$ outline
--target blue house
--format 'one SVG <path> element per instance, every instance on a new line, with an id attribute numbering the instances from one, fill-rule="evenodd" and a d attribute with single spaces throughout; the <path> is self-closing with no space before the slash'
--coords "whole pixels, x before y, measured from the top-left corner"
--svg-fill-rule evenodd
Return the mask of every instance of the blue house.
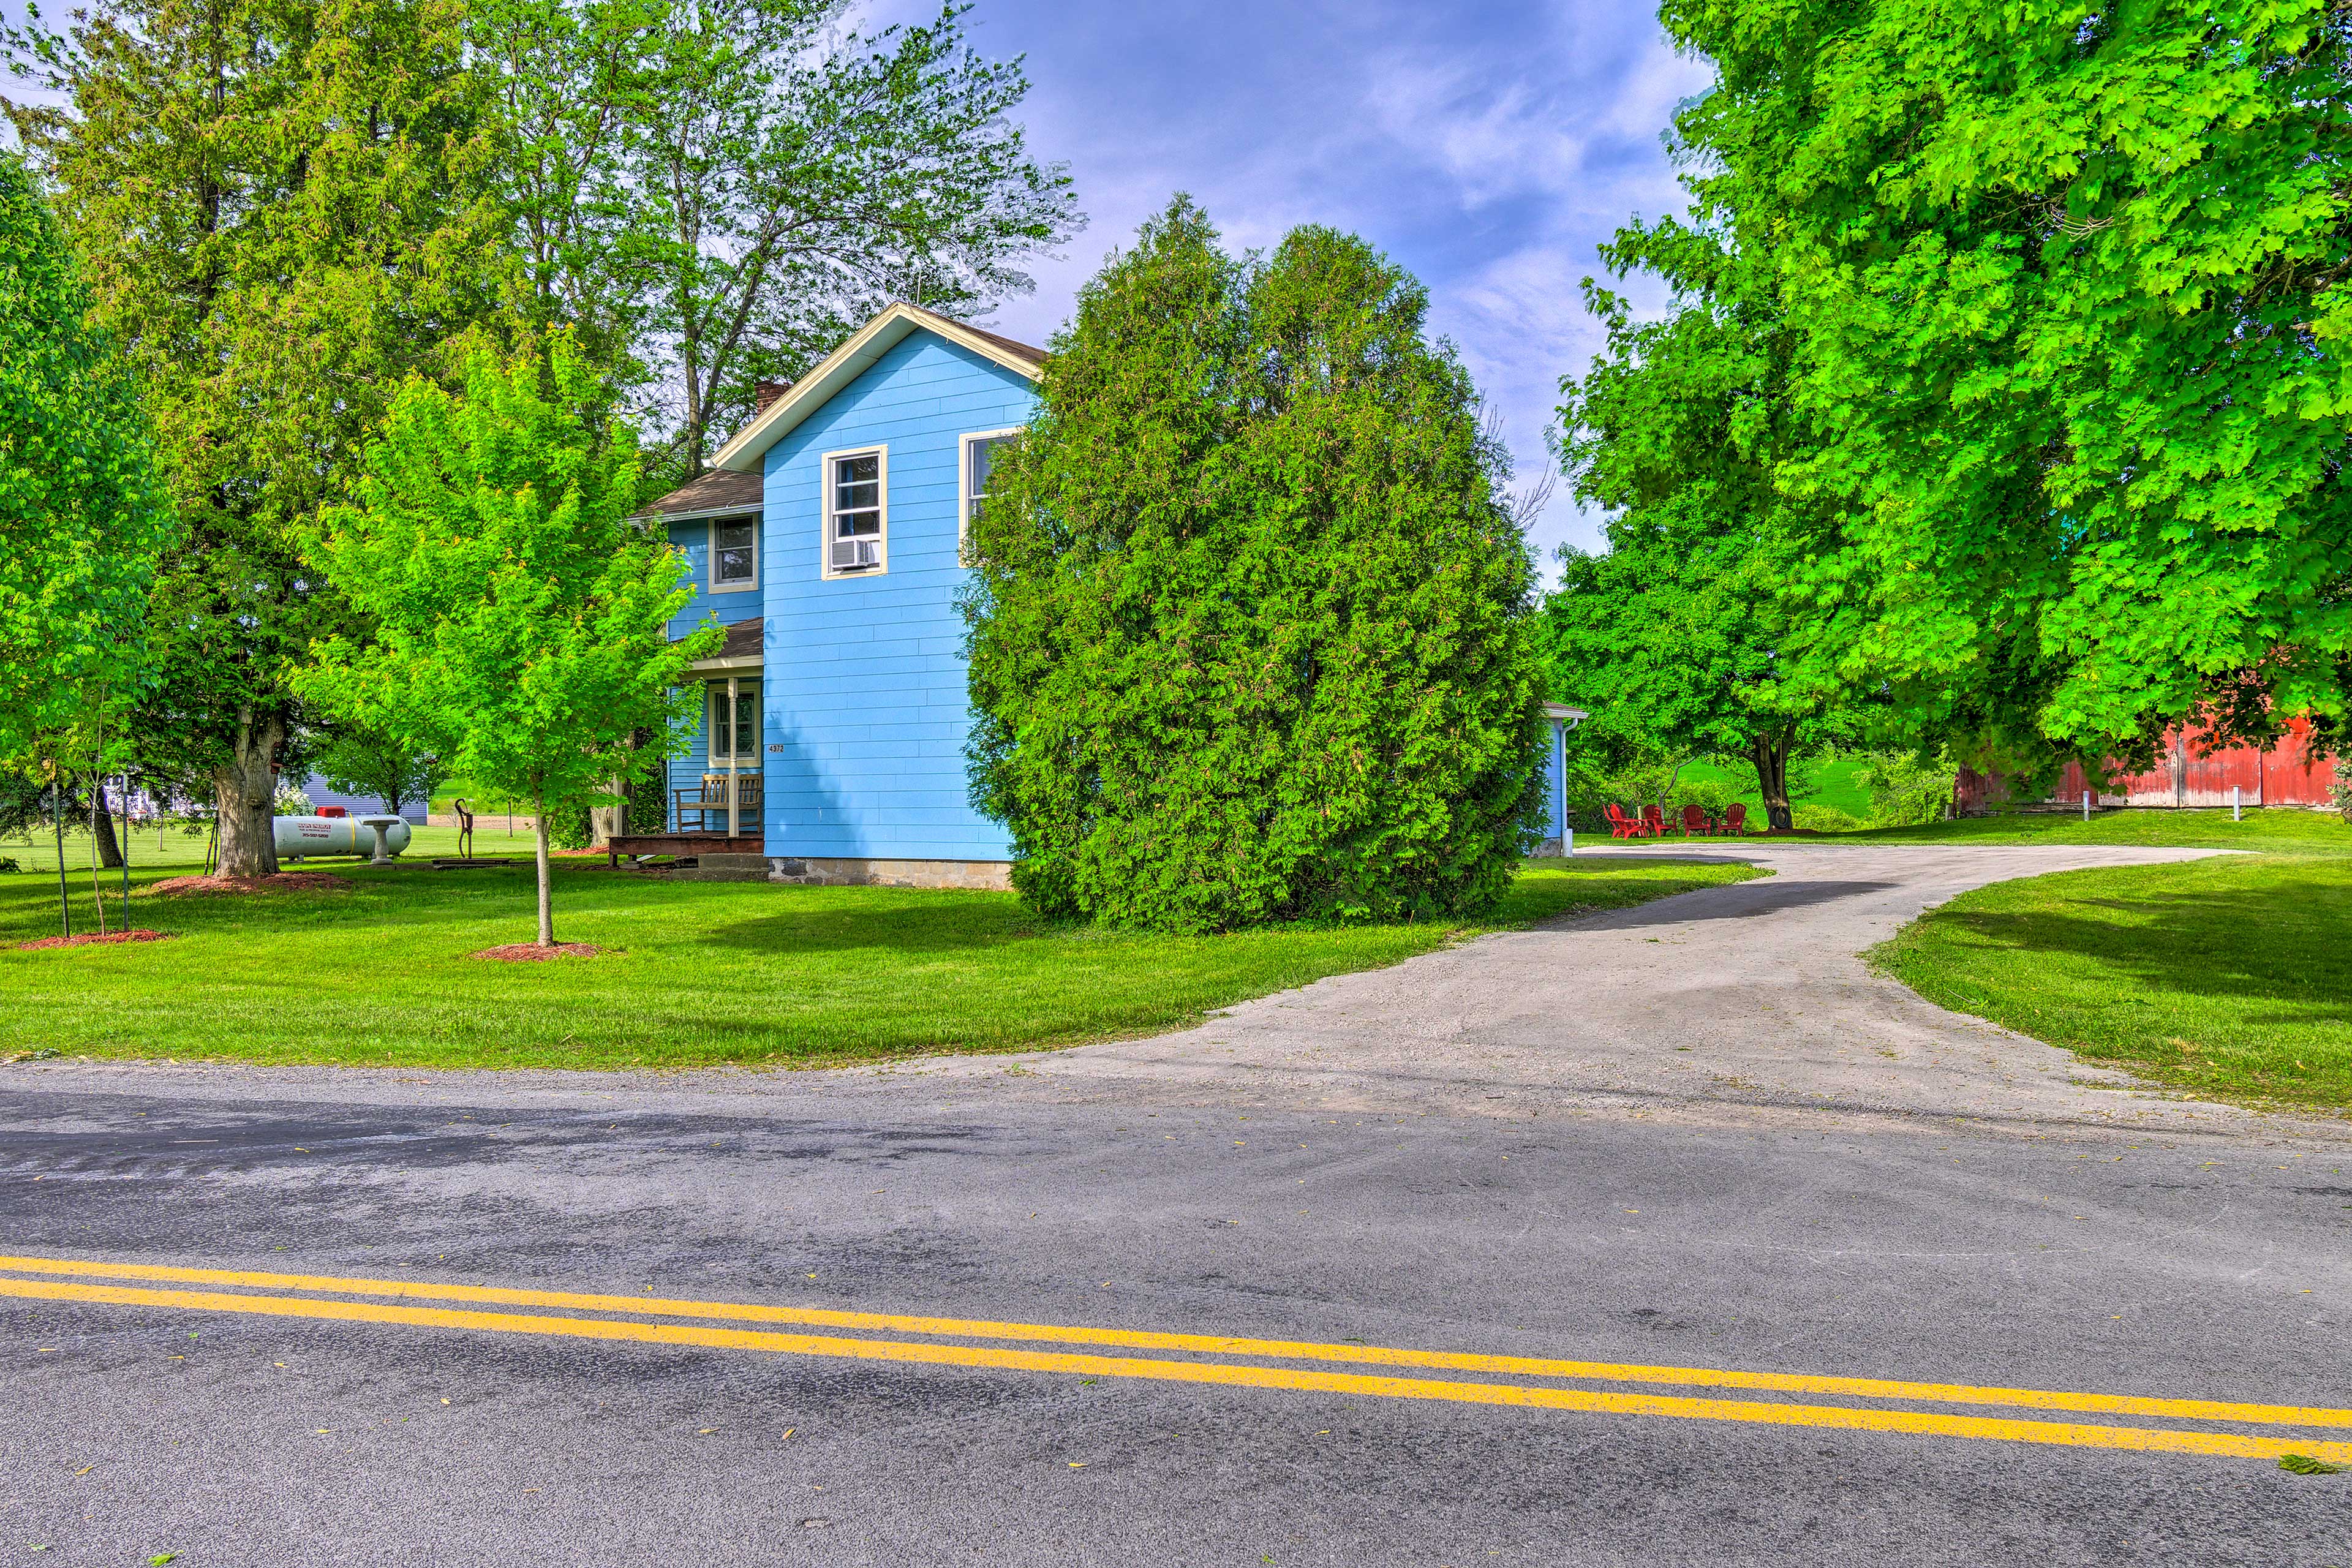
<path id="1" fill-rule="evenodd" d="M 652 506 L 691 565 L 696 598 L 672 627 L 681 637 L 712 616 L 728 629 L 724 648 L 694 670 L 703 686 L 703 723 L 691 753 L 671 764 L 671 831 L 695 838 L 704 858 L 761 856 L 773 880 L 1000 888 L 1010 886 L 1008 837 L 970 805 L 962 746 L 971 725 L 957 595 L 965 575 L 960 544 L 970 516 L 987 496 L 990 451 L 1029 420 L 1045 352 L 903 303 L 886 310 L 795 384 L 778 391 L 716 456 L 712 471 Z"/>
<path id="2" fill-rule="evenodd" d="M 691 565 L 695 599 L 671 627 L 681 637 L 712 616 L 727 628 L 724 647 L 693 669 L 702 688 L 702 724 L 691 753 L 671 763 L 667 836 L 615 839 L 615 852 L 683 851 L 777 881 L 1009 888 L 1010 838 L 970 805 L 963 745 L 971 725 L 958 596 L 963 532 L 988 493 L 991 452 L 1031 418 L 1045 352 L 909 304 L 886 310 L 795 384 L 767 395 L 754 418 L 715 456 L 713 470 L 650 507 Z M 1558 779 L 1562 710 L 1554 714 L 1553 782 Z"/>

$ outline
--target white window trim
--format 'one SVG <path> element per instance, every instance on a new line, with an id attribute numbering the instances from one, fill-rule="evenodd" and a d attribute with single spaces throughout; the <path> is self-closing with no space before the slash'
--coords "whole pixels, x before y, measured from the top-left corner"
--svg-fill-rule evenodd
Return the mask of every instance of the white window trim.
<path id="1" fill-rule="evenodd" d="M 730 759 L 716 751 L 716 731 L 713 710 L 723 707 L 728 698 L 728 680 L 723 673 L 717 679 L 705 679 L 706 700 L 704 721 L 706 742 L 706 771 L 725 772 Z M 760 733 L 755 735 L 753 748 L 748 753 L 738 749 L 734 758 L 737 772 L 746 771 L 746 761 L 755 769 L 761 755 L 761 743 L 764 734 L 764 694 L 759 676 L 737 676 L 739 692 L 747 689 L 753 699 L 753 716 Z M 740 737 L 730 737 L 740 747 Z"/>
<path id="2" fill-rule="evenodd" d="M 827 451 L 820 455 L 820 569 L 824 580 L 853 580 L 887 575 L 889 569 L 888 450 L 886 443 Z M 877 456 L 877 508 L 879 514 L 879 565 L 863 570 L 836 571 L 832 565 L 836 490 L 833 475 L 835 460 L 868 455 Z"/>
<path id="3" fill-rule="evenodd" d="M 960 437 L 958 455 L 958 525 L 959 561 L 969 564 L 967 552 L 971 505 L 973 499 L 970 490 L 971 446 L 976 442 L 1020 436 L 1025 432 L 1025 426 L 1011 427 L 966 433 Z"/>
<path id="4" fill-rule="evenodd" d="M 707 574 L 711 594 L 757 592 L 760 584 L 761 539 L 761 512 L 736 512 L 709 518 L 707 534 Z M 721 584 L 716 574 L 719 552 L 717 532 L 721 523 L 735 524 L 748 520 L 752 527 L 752 574 L 750 582 Z"/>

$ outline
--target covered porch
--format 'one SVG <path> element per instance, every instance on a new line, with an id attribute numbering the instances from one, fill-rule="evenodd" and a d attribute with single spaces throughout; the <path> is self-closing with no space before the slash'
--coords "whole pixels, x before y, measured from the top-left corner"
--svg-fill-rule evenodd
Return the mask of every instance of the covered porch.
<path id="1" fill-rule="evenodd" d="M 670 764 L 664 832 L 614 835 L 607 842 L 609 865 L 618 868 L 622 856 L 758 856 L 764 853 L 764 783 L 761 741 L 763 731 L 760 688 L 763 659 L 763 621 L 753 617 L 726 626 L 724 643 L 714 655 L 689 667 L 704 690 L 701 752 Z"/>

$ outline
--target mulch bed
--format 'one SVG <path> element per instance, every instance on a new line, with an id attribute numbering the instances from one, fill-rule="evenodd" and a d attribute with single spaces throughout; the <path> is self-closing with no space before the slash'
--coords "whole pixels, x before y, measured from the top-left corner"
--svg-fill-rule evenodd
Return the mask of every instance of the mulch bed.
<path id="1" fill-rule="evenodd" d="M 513 943 L 479 951 L 470 955 L 477 959 L 507 962 L 542 962 L 566 956 L 594 956 L 605 951 L 593 945 L 582 943 L 557 943 L 548 947 L 534 943 Z"/>
<path id="2" fill-rule="evenodd" d="M 267 877 L 194 876 L 166 879 L 152 884 L 151 890 L 157 894 L 268 893 L 345 889 L 352 886 L 348 879 L 324 873 L 282 871 Z"/>
<path id="3" fill-rule="evenodd" d="M 16 943 L 19 950 L 36 950 L 131 942 L 148 942 L 168 940 L 168 934 L 149 929 L 137 929 L 125 931 L 79 934 L 70 937 L 56 936 Z"/>

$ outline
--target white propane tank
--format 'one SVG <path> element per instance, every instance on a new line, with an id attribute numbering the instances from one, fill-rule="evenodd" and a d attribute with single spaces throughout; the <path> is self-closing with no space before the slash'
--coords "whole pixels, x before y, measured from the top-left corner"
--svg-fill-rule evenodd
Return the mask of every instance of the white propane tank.
<path id="1" fill-rule="evenodd" d="M 276 852 L 280 860 L 327 856 L 362 856 L 380 862 L 403 852 L 413 836 L 409 823 L 393 816 L 331 817 L 314 816 L 279 816 L 273 819 Z M 382 836 L 381 853 L 378 845 L 378 829 Z"/>

